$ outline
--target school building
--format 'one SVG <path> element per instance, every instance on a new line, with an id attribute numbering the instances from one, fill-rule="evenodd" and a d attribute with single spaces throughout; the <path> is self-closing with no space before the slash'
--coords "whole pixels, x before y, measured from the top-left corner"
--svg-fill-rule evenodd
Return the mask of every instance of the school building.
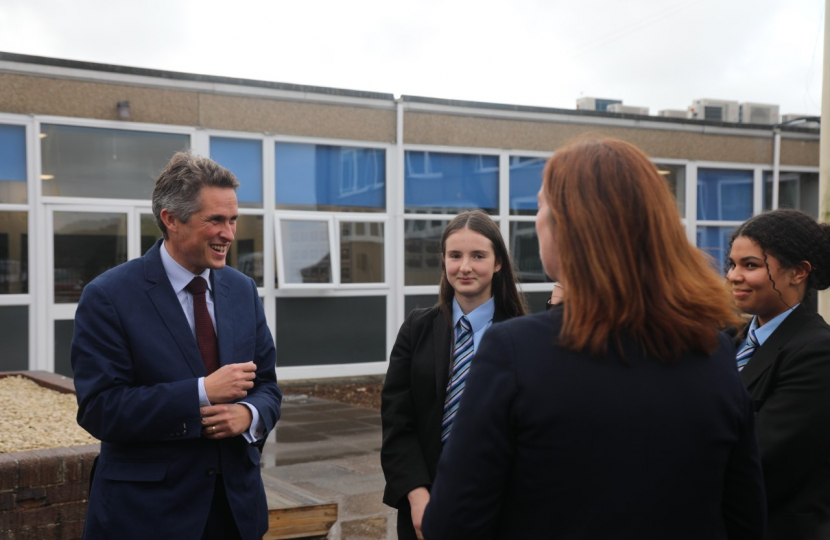
<path id="1" fill-rule="evenodd" d="M 728 236 L 737 224 L 775 203 L 818 215 L 819 129 L 781 126 L 777 197 L 773 197 L 775 138 L 772 126 L 586 110 L 559 109 L 461 101 L 210 76 L 0 53 L 0 370 L 41 369 L 71 376 L 69 354 L 75 309 L 82 290 L 95 276 L 146 251 L 161 236 L 151 216 L 150 199 L 154 180 L 176 150 L 192 149 L 228 167 L 240 180 L 238 233 L 228 263 L 256 280 L 276 345 L 278 376 L 284 379 L 383 374 L 398 329 L 409 310 L 436 302 L 440 263 L 439 240 L 444 225 L 461 209 L 483 208 L 497 221 L 515 260 L 523 289 L 533 310 L 542 309 L 551 289 L 540 264 L 533 220 L 544 161 L 560 146 L 585 132 L 617 137 L 637 145 L 654 158 L 675 196 L 689 239 L 721 261 Z"/>

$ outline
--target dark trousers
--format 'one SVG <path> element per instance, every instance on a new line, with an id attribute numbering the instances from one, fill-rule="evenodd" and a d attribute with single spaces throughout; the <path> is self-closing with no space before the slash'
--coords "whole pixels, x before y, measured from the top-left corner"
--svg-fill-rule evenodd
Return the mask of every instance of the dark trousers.
<path id="1" fill-rule="evenodd" d="M 215 488 L 208 519 L 202 536 L 202 540 L 241 540 L 241 538 L 230 507 L 228 501 L 224 485 L 223 475 L 219 474 L 216 478 Z"/>

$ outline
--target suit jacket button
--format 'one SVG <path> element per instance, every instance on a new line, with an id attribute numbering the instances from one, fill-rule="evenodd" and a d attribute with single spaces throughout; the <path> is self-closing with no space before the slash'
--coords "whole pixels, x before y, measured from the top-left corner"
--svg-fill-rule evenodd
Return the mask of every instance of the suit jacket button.
<path id="1" fill-rule="evenodd" d="M 214 476 L 216 473 L 216 469 L 214 468 L 209 468 L 206 470 L 206 474 L 209 476 Z"/>

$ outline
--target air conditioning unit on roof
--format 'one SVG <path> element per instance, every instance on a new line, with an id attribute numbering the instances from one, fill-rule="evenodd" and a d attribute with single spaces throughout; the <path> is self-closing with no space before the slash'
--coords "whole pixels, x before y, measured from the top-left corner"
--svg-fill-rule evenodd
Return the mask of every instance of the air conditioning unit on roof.
<path id="1" fill-rule="evenodd" d="M 607 112 L 621 113 L 641 115 L 649 115 L 649 107 L 642 107 L 626 105 L 620 104 L 612 104 L 607 107 Z"/>
<path id="2" fill-rule="evenodd" d="M 664 117 L 679 118 L 687 118 L 687 110 L 668 109 L 658 110 L 658 116 Z"/>
<path id="3" fill-rule="evenodd" d="M 739 122 L 745 124 L 778 124 L 779 109 L 778 105 L 751 103 L 741 103 L 739 107 Z"/>
<path id="4" fill-rule="evenodd" d="M 621 104 L 622 100 L 602 98 L 586 97 L 576 99 L 577 101 L 576 108 L 582 110 L 587 110 L 606 111 L 609 105 L 617 104 Z"/>
<path id="5" fill-rule="evenodd" d="M 696 100 L 687 108 L 687 118 L 725 122 L 737 123 L 739 119 L 739 106 L 737 101 L 720 100 L 704 98 Z"/>
<path id="6" fill-rule="evenodd" d="M 781 123 L 785 123 L 790 122 L 797 119 L 815 116 L 818 115 L 798 114 L 785 114 L 781 116 Z M 792 124 L 795 126 L 814 129 L 819 129 L 821 125 L 817 122 L 804 122 Z"/>

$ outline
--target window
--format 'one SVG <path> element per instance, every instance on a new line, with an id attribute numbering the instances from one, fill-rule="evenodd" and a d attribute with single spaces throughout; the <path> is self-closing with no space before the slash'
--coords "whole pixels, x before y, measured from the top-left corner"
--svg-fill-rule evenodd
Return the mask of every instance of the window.
<path id="1" fill-rule="evenodd" d="M 263 170 L 262 141 L 254 140 L 219 137 L 210 137 L 210 154 L 212 159 L 232 172 L 240 182 L 240 186 L 236 191 L 239 207 L 261 208 L 263 204 L 262 186 Z"/>
<path id="2" fill-rule="evenodd" d="M 0 203 L 19 204 L 27 204 L 27 177 L 25 127 L 14 125 L 0 125 Z"/>
<path id="3" fill-rule="evenodd" d="M 77 303 L 86 284 L 105 271 L 127 261 L 127 215 L 122 213 L 72 212 L 56 211 L 53 218 L 54 224 L 54 291 L 55 303 Z"/>
<path id="4" fill-rule="evenodd" d="M 534 222 L 523 222 L 510 222 L 510 239 L 509 246 L 511 257 L 516 269 L 516 277 L 520 283 L 535 283 L 550 282 L 544 271 L 540 257 L 539 244 Z"/>
<path id="5" fill-rule="evenodd" d="M 538 208 L 537 195 L 542 185 L 542 176 L 547 159 L 530 157 L 510 156 L 510 175 L 509 179 L 510 185 L 510 215 L 535 215 Z"/>
<path id="6" fill-rule="evenodd" d="M 659 173 L 666 181 L 670 191 L 676 200 L 677 208 L 681 218 L 685 218 L 686 194 L 686 169 L 685 165 L 673 165 L 669 164 L 655 163 Z"/>
<path id="7" fill-rule="evenodd" d="M 779 196 L 778 207 L 798 209 L 818 220 L 819 211 L 819 200 L 818 173 L 779 172 Z M 772 206 L 772 191 L 773 173 L 769 171 L 764 171 L 764 199 L 763 208 L 768 211 Z"/>
<path id="8" fill-rule="evenodd" d="M 0 216 L 0 294 L 28 294 L 28 213 L 24 211 L 1 211 Z"/>
<path id="9" fill-rule="evenodd" d="M 379 149 L 277 142 L 275 146 L 275 201 L 277 209 L 344 211 L 385 212 L 386 200 L 385 150 Z"/>
<path id="10" fill-rule="evenodd" d="M 385 284 L 384 260 L 385 230 L 384 222 L 379 220 L 339 217 L 318 214 L 306 216 L 280 216 L 275 221 L 277 231 L 279 260 L 278 273 L 282 277 L 279 287 L 329 287 L 339 285 Z"/>
<path id="11" fill-rule="evenodd" d="M 43 124 L 41 128 L 42 173 L 41 177 L 43 196 L 137 199 L 150 200 L 155 180 L 164 169 L 174 153 L 188 149 L 190 144 L 190 135 Z"/>
<path id="12" fill-rule="evenodd" d="M 29 306 L 0 306 L 0 338 L 0 371 L 29 370 Z"/>
<path id="13" fill-rule="evenodd" d="M 498 213 L 499 157 L 494 155 L 475 155 L 443 153 L 426 151 L 406 151 L 405 156 L 405 211 L 412 213 L 454 214 L 464 209 L 480 208 L 490 213 Z"/>
<path id="14" fill-rule="evenodd" d="M 276 304 L 276 335 L 278 367 L 378 362 L 386 361 L 386 295 L 381 296 L 306 298 L 278 298 Z"/>
<path id="15" fill-rule="evenodd" d="M 717 270 L 722 271 L 729 245 L 729 238 L 737 226 L 697 226 L 697 246 L 713 258 L 712 264 Z"/>
<path id="16" fill-rule="evenodd" d="M 699 168 L 698 173 L 698 203 L 697 219 L 709 221 L 742 221 L 751 217 L 753 209 L 753 172 L 743 170 L 711 169 Z"/>
<path id="17" fill-rule="evenodd" d="M 441 266 L 441 255 L 440 240 L 444 229 L 450 221 L 444 220 L 406 220 L 404 227 L 404 281 L 406 286 L 417 285 L 438 285 L 440 280 Z"/>

